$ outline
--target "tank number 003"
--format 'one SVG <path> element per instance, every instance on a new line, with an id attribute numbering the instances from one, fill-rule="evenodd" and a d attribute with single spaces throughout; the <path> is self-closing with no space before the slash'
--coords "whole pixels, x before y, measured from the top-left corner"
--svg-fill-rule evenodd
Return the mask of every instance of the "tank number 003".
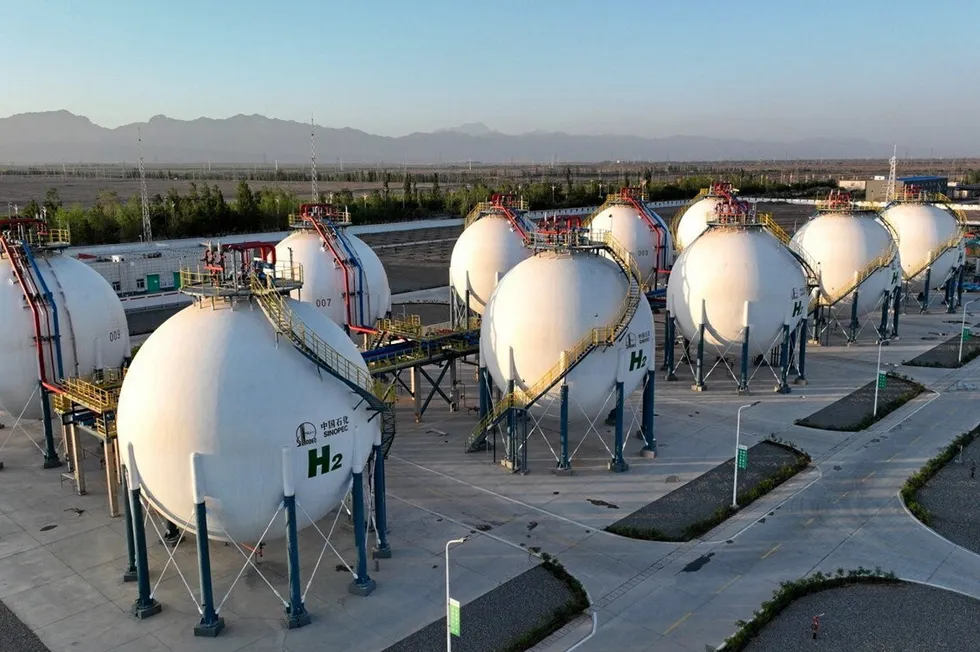
<path id="1" fill-rule="evenodd" d="M 316 299 L 315 305 L 319 308 L 329 307 L 331 303 L 331 298 L 325 299 Z"/>
<path id="2" fill-rule="evenodd" d="M 649 250 L 638 250 L 637 253 L 637 257 L 644 257 L 649 256 L 650 253 Z"/>
<path id="3" fill-rule="evenodd" d="M 116 341 L 121 339 L 121 330 L 114 330 L 109 332 L 109 341 L 111 342 Z"/>
<path id="4" fill-rule="evenodd" d="M 342 465 L 343 455 L 338 453 L 331 456 L 331 450 L 330 445 L 325 445 L 318 450 L 312 449 L 308 449 L 308 478 L 312 478 L 336 470 L 340 470 Z"/>

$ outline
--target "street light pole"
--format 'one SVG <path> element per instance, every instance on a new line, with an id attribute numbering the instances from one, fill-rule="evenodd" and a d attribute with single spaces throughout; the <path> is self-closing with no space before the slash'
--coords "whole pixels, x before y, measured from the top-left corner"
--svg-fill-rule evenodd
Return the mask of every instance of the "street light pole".
<path id="1" fill-rule="evenodd" d="M 880 340 L 877 346 L 877 360 L 875 384 L 875 389 L 873 411 L 873 417 L 877 417 L 878 399 L 879 395 L 880 377 L 881 351 L 882 346 L 886 340 Z"/>
<path id="2" fill-rule="evenodd" d="M 449 549 L 452 544 L 460 544 L 466 541 L 469 537 L 467 537 L 451 540 L 446 543 L 445 550 L 445 575 L 446 597 L 446 632 L 447 652 L 451 652 L 451 644 L 450 605 L 450 585 L 449 556 Z"/>
<path id="3" fill-rule="evenodd" d="M 753 407 L 761 401 L 754 401 L 756 402 L 739 407 L 737 411 L 736 439 L 735 446 L 735 460 L 734 471 L 732 508 L 738 508 L 737 499 L 738 462 L 740 438 L 740 420 L 742 410 Z"/>
<path id="4" fill-rule="evenodd" d="M 960 337 L 958 357 L 958 364 L 962 364 L 963 343 L 965 339 L 965 325 L 967 310 L 967 306 L 979 299 L 974 299 L 967 302 L 963 305 L 963 312 L 960 333 Z"/>

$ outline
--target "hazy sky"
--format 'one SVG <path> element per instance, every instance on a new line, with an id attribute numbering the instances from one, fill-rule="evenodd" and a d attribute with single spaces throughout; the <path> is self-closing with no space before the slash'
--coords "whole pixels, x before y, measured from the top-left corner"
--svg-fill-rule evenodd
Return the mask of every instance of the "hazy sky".
<path id="1" fill-rule="evenodd" d="M 818 136 L 861 137 L 881 142 L 953 144 L 977 128 L 980 0 L 781 0 L 592 0 L 0 0 L 0 40 L 5 56 L 0 72 L 0 115 L 65 108 L 110 128 L 161 114 L 184 119 L 256 113 L 307 122 L 312 112 L 318 124 L 394 136 L 480 121 L 497 130 L 513 134 L 537 129 L 661 136 L 684 134 L 782 140 Z"/>

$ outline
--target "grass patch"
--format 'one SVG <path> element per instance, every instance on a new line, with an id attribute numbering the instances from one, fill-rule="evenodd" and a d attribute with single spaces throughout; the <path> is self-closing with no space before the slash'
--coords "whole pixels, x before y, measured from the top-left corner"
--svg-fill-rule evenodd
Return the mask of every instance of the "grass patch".
<path id="1" fill-rule="evenodd" d="M 980 424 L 972 430 L 960 435 L 937 455 L 928 461 L 914 474 L 907 479 L 900 491 L 901 498 L 905 505 L 912 514 L 925 525 L 930 525 L 931 516 L 928 510 L 917 501 L 917 493 L 926 483 L 958 454 L 961 446 L 965 447 L 974 441 L 980 434 Z"/>
<path id="2" fill-rule="evenodd" d="M 800 426 L 830 431 L 853 432 L 864 430 L 927 390 L 924 386 L 905 375 L 888 371 L 885 375 L 888 380 L 885 390 L 879 390 L 878 410 L 875 416 L 873 400 L 875 389 L 875 381 L 870 382 L 828 406 L 802 419 L 797 419 L 794 423 Z"/>
<path id="3" fill-rule="evenodd" d="M 980 337 L 974 334 L 963 339 L 963 357 L 961 363 L 958 359 L 961 335 L 959 334 L 908 361 L 903 362 L 904 366 L 934 368 L 948 368 L 953 369 L 961 367 L 980 356 Z"/>
<path id="4" fill-rule="evenodd" d="M 567 587 L 572 596 L 568 603 L 554 611 L 549 621 L 545 622 L 509 644 L 509 646 L 502 648 L 502 652 L 522 652 L 533 647 L 579 615 L 590 606 L 587 594 L 581 583 L 563 567 L 558 560 L 545 552 L 541 556 L 543 561 L 542 566 Z"/>
<path id="5" fill-rule="evenodd" d="M 665 532 L 654 527 L 630 525 L 627 516 L 626 523 L 616 522 L 606 527 L 606 531 L 618 535 L 636 539 L 669 542 L 686 542 L 702 536 L 722 523 L 742 508 L 764 496 L 789 479 L 808 467 L 811 462 L 810 455 L 785 441 L 771 436 L 763 442 L 785 449 L 796 457 L 791 463 L 781 465 L 772 473 L 737 494 L 738 510 L 730 505 L 730 481 L 728 485 L 729 489 L 719 500 L 722 504 L 714 510 L 709 517 L 698 520 L 686 526 L 681 534 Z M 682 491 L 686 487 L 682 487 L 676 491 Z M 728 466 L 727 462 L 720 467 Z"/>
<path id="6" fill-rule="evenodd" d="M 860 567 L 853 570 L 838 568 L 836 574 L 825 574 L 821 572 L 794 581 L 782 582 L 771 598 L 762 604 L 759 610 L 755 611 L 751 620 L 735 622 L 738 630 L 726 640 L 722 648 L 726 652 L 741 652 L 748 644 L 754 638 L 792 602 L 807 595 L 856 583 L 897 583 L 901 582 L 893 572 L 883 572 L 880 567 L 872 570 Z"/>

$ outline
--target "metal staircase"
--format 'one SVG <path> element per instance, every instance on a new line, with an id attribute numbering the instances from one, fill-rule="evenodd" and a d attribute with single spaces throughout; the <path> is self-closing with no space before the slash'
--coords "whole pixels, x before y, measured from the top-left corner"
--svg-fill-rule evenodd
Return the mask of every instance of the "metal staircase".
<path id="1" fill-rule="evenodd" d="M 659 220 L 652 213 L 645 203 L 646 197 L 643 192 L 642 188 L 625 187 L 620 192 L 608 195 L 606 201 L 582 221 L 585 226 L 590 226 L 595 218 L 611 206 L 618 205 L 625 205 L 634 209 L 644 222 L 651 232 L 656 234 L 657 241 L 655 258 L 656 262 L 655 276 L 658 271 L 669 273 L 667 266 L 667 241 L 666 234 Z"/>
<path id="2" fill-rule="evenodd" d="M 640 272 L 630 253 L 608 232 L 592 232 L 591 238 L 577 238 L 577 249 L 606 250 L 628 278 L 629 286 L 622 305 L 613 318 L 607 325 L 590 329 L 554 366 L 532 384 L 523 388 L 515 387 L 514 391 L 504 395 L 478 424 L 468 439 L 466 445 L 467 452 L 479 451 L 492 428 L 512 409 L 527 410 L 565 377 L 594 350 L 612 346 L 623 336 L 639 305 L 642 297 Z M 546 234 L 534 233 L 531 241 L 548 238 Z M 547 245 L 553 245 L 554 241 L 549 241 Z"/>
<path id="3" fill-rule="evenodd" d="M 278 333 L 285 335 L 296 349 L 321 369 L 345 384 L 368 404 L 368 408 L 381 416 L 382 452 L 387 458 L 396 433 L 396 427 L 392 391 L 385 392 L 369 373 L 342 355 L 330 346 L 292 312 L 281 292 L 270 277 L 261 278 L 257 274 L 250 278 L 251 290 L 263 312 Z"/>
<path id="4" fill-rule="evenodd" d="M 904 275 L 905 280 L 911 281 L 922 273 L 936 261 L 941 256 L 951 249 L 958 247 L 963 237 L 962 233 L 958 230 L 954 235 L 948 238 L 931 251 L 922 265 L 909 274 Z"/>
<path id="5" fill-rule="evenodd" d="M 839 289 L 831 295 L 825 295 L 815 299 L 827 307 L 832 307 L 851 294 L 872 275 L 881 269 L 886 268 L 892 263 L 897 253 L 897 249 L 893 243 L 889 243 L 882 252 L 868 263 L 862 270 L 858 271 L 853 280 L 847 285 Z"/>

